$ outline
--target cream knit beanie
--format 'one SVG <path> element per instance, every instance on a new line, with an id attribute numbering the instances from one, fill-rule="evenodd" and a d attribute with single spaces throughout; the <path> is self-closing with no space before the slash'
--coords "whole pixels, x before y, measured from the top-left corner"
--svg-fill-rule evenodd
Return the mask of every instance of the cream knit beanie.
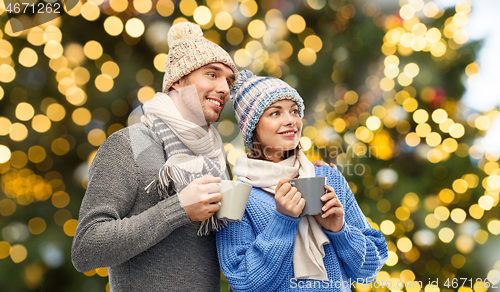
<path id="1" fill-rule="evenodd" d="M 168 39 L 169 51 L 165 65 L 165 73 L 163 83 L 163 92 L 168 92 L 173 83 L 197 69 L 211 63 L 222 63 L 228 66 L 234 72 L 235 82 L 238 75 L 238 71 L 232 59 L 228 53 L 218 45 L 210 41 L 203 37 L 203 33 L 199 25 L 188 22 L 180 22 L 171 27 L 168 34 Z M 235 84 L 233 83 L 230 88 Z"/>

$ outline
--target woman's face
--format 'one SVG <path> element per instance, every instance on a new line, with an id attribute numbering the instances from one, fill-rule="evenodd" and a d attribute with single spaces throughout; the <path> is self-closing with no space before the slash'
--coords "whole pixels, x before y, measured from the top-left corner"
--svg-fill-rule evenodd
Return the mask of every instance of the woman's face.
<path id="1" fill-rule="evenodd" d="M 282 157 L 285 151 L 292 150 L 296 148 L 299 142 L 302 128 L 302 121 L 299 115 L 299 109 L 296 103 L 292 100 L 284 99 L 274 103 L 265 110 L 256 126 L 255 130 L 260 143 L 266 157 L 272 161 L 277 162 L 282 160 Z"/>

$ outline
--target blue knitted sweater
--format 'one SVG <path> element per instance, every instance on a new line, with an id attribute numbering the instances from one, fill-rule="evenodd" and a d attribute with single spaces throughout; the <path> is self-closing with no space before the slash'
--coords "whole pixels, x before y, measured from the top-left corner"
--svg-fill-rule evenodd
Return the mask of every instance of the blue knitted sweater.
<path id="1" fill-rule="evenodd" d="M 361 211 L 345 179 L 338 170 L 327 166 L 315 167 L 316 176 L 327 176 L 327 184 L 333 187 L 344 208 L 345 214 L 345 222 L 342 230 L 338 232 L 330 232 L 323 228 L 331 242 L 325 246 L 325 254 L 324 260 L 329 281 L 309 280 L 298 280 L 294 278 L 293 258 L 294 242 L 298 229 L 298 222 L 301 218 L 294 218 L 277 213 L 274 198 L 259 188 L 253 188 L 241 222 L 231 223 L 225 228 L 217 233 L 217 247 L 220 266 L 233 291 L 351 291 L 350 281 L 362 283 L 372 282 L 386 261 L 388 254 L 387 246 L 384 236 L 378 231 L 372 228 Z"/>

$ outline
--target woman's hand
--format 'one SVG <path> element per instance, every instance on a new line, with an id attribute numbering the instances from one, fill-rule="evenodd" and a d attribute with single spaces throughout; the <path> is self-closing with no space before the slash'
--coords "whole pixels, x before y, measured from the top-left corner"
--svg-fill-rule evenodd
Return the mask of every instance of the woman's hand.
<path id="1" fill-rule="evenodd" d="M 319 224 L 324 228 L 332 232 L 337 232 L 343 229 L 344 221 L 344 209 L 334 190 L 331 186 L 326 185 L 325 188 L 328 192 L 320 198 L 326 204 L 322 207 L 323 215 L 315 215 L 314 217 Z"/>
<path id="2" fill-rule="evenodd" d="M 330 165 L 329 165 L 325 162 L 321 160 L 316 160 L 311 163 L 315 166 L 321 167 L 322 166 L 329 166 L 333 168 L 337 169 L 336 165 L 334 163 L 330 163 Z"/>
<path id="3" fill-rule="evenodd" d="M 276 188 L 275 193 L 276 210 L 281 214 L 296 218 L 300 215 L 305 205 L 305 201 L 295 187 L 292 187 L 290 184 L 291 179 L 281 179 L 278 184 Z"/>

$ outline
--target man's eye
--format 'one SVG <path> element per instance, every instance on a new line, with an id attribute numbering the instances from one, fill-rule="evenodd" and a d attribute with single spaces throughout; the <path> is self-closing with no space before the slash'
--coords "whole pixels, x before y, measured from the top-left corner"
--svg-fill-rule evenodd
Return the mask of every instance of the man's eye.
<path id="1" fill-rule="evenodd" d="M 208 73 L 209 76 L 215 78 L 215 74 L 213 73 Z"/>

